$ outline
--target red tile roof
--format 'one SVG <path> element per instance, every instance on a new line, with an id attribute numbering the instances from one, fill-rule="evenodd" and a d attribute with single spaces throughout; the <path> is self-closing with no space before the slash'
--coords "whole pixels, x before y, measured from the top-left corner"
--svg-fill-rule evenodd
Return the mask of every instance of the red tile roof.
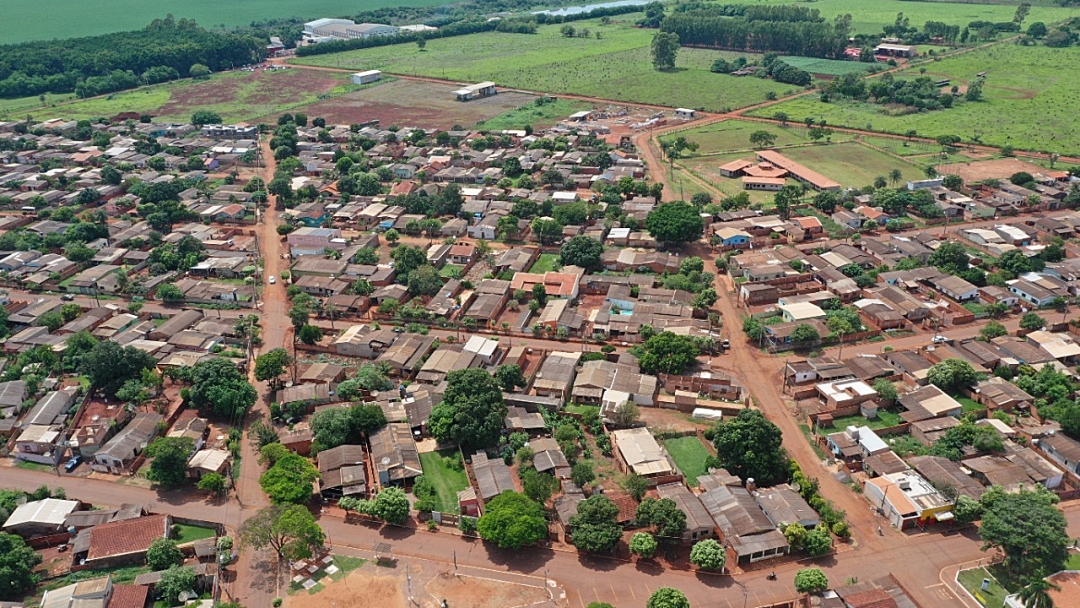
<path id="1" fill-rule="evenodd" d="M 897 608 L 897 603 L 887 592 L 882 589 L 873 589 L 849 595 L 843 598 L 848 604 L 854 608 Z"/>
<path id="2" fill-rule="evenodd" d="M 114 585 L 112 595 L 107 608 L 145 608 L 147 601 L 149 587 L 140 585 Z"/>
<path id="3" fill-rule="evenodd" d="M 87 559 L 92 560 L 146 551 L 154 539 L 167 536 L 168 528 L 168 516 L 161 514 L 119 521 L 99 525 L 91 529 L 91 537 Z"/>

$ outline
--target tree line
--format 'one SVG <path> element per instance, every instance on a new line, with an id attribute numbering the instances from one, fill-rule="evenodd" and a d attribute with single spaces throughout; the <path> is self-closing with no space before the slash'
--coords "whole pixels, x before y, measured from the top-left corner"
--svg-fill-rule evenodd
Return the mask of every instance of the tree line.
<path id="1" fill-rule="evenodd" d="M 65 40 L 36 41 L 0 46 L 0 97 L 17 97 L 39 95 L 46 93 L 77 93 L 81 96 L 89 96 L 171 79 L 190 73 L 192 66 L 199 64 L 216 71 L 262 60 L 265 43 L 253 35 L 209 32 L 188 19 L 174 20 L 171 16 L 156 20 L 142 30 Z"/>
<path id="2" fill-rule="evenodd" d="M 674 12 L 663 19 L 660 27 L 663 32 L 676 34 L 681 44 L 706 46 L 743 51 L 762 52 L 770 51 L 798 56 L 829 57 L 841 56 L 845 48 L 850 28 L 850 15 L 840 16 L 832 23 L 815 20 L 752 20 L 745 17 L 733 18 L 724 14 L 723 10 L 705 8 L 700 10 Z M 794 15 L 778 10 L 777 15 L 792 19 Z M 750 7 L 776 9 L 797 7 Z M 805 13 L 808 19 L 814 16 L 812 11 Z"/>

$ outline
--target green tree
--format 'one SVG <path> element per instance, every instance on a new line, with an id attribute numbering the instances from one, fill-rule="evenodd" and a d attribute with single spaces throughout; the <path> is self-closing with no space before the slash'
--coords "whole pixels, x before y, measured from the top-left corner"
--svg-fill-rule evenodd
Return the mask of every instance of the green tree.
<path id="1" fill-rule="evenodd" d="M 820 341 L 821 337 L 817 330 L 812 326 L 808 324 L 800 324 L 794 328 L 791 334 L 790 339 L 793 344 L 797 346 L 804 346 L 813 345 Z"/>
<path id="2" fill-rule="evenodd" d="M 192 124 L 198 127 L 208 124 L 221 124 L 223 121 L 220 115 L 215 112 L 207 110 L 199 110 L 194 112 L 191 119 Z"/>
<path id="3" fill-rule="evenodd" d="M 256 391 L 231 361 L 221 358 L 215 358 L 198 363 L 194 366 L 191 373 L 192 385 L 189 392 L 190 402 L 201 411 L 210 413 L 224 420 L 239 421 L 254 403 L 257 396 Z"/>
<path id="4" fill-rule="evenodd" d="M 523 388 L 528 384 L 522 372 L 520 365 L 516 364 L 505 364 L 499 366 L 496 370 L 495 377 L 502 390 L 507 392 L 511 392 L 520 387 Z"/>
<path id="5" fill-rule="evenodd" d="M 1060 587 L 1045 578 L 1042 578 L 1032 581 L 1025 587 L 1018 592 L 1018 598 L 1022 603 L 1025 608 L 1055 608 L 1052 597 L 1049 592 L 1052 590 L 1056 590 L 1060 591 Z"/>
<path id="6" fill-rule="evenodd" d="M 686 514 L 678 508 L 677 503 L 670 499 L 660 499 L 646 498 L 638 506 L 635 513 L 635 521 L 639 526 L 652 527 L 658 536 L 671 540 L 678 539 L 686 527 Z"/>
<path id="7" fill-rule="evenodd" d="M 293 360 L 284 348 L 275 348 L 256 357 L 255 364 L 255 378 L 259 381 L 269 381 L 272 387 L 278 383 L 280 377 L 286 373 Z"/>
<path id="8" fill-rule="evenodd" d="M 720 543 L 712 539 L 706 539 L 695 543 L 691 550 L 690 557 L 690 562 L 705 570 L 714 571 L 718 571 L 723 569 L 726 563 L 726 550 Z"/>
<path id="9" fill-rule="evenodd" d="M 169 283 L 165 283 L 158 286 L 156 290 L 157 297 L 166 303 L 176 303 L 182 301 L 184 298 L 184 293 L 175 285 Z"/>
<path id="10" fill-rule="evenodd" d="M 884 378 L 881 378 L 874 382 L 873 388 L 878 394 L 879 398 L 883 401 L 891 403 L 896 401 L 898 394 L 895 384 Z"/>
<path id="11" fill-rule="evenodd" d="M 811 557 L 817 557 L 829 553 L 832 548 L 832 541 L 830 533 L 827 527 L 820 526 L 809 532 L 804 542 L 804 548 Z"/>
<path id="12" fill-rule="evenodd" d="M 928 381 L 945 392 L 951 394 L 973 385 L 977 380 L 977 373 L 968 362 L 961 359 L 950 358 L 932 366 L 927 373 Z"/>
<path id="13" fill-rule="evenodd" d="M 523 495 L 512 491 L 506 491 L 493 499 L 487 504 L 485 512 L 478 521 L 478 532 L 483 539 L 496 543 L 500 548 L 517 550 L 524 546 L 538 542 L 547 537 L 548 532 L 542 506 Z"/>
<path id="14" fill-rule="evenodd" d="M 794 582 L 796 591 L 803 594 L 810 593 L 819 593 L 828 589 L 828 580 L 825 574 L 819 568 L 805 568 L 797 571 Z"/>
<path id="15" fill-rule="evenodd" d="M 243 522 L 239 531 L 240 546 L 260 550 L 267 547 L 273 548 L 279 557 L 287 559 L 302 559 L 309 557 L 323 546 L 325 535 L 308 509 L 298 504 L 267 506 Z"/>
<path id="16" fill-rule="evenodd" d="M 761 149 L 774 147 L 776 137 L 773 133 L 763 130 L 758 130 L 751 133 L 749 137 L 750 143 L 756 148 Z"/>
<path id="17" fill-rule="evenodd" d="M 158 483 L 167 488 L 174 488 L 183 485 L 187 480 L 187 461 L 194 452 L 194 441 L 188 437 L 159 437 L 149 444 L 145 452 L 152 460 L 147 478 Z"/>
<path id="18" fill-rule="evenodd" d="M 676 61 L 676 57 L 680 47 L 678 35 L 672 33 L 662 32 L 657 32 L 654 36 L 651 43 L 651 52 L 654 68 L 661 71 L 674 69 Z"/>
<path id="19" fill-rule="evenodd" d="M 182 564 L 184 560 L 184 556 L 182 552 L 178 547 L 175 541 L 165 538 L 155 538 L 147 551 L 146 557 L 148 566 L 154 571 L 166 570 L 173 566 Z"/>
<path id="20" fill-rule="evenodd" d="M 553 218 L 547 217 L 538 217 L 533 220 L 531 227 L 532 231 L 540 240 L 542 244 L 549 245 L 553 244 L 559 240 L 562 236 L 563 225 Z"/>
<path id="21" fill-rule="evenodd" d="M 529 467 L 524 469 L 524 471 L 521 475 L 524 494 L 530 499 L 540 504 L 544 504 L 559 488 L 559 483 L 551 474 L 538 472 L 533 468 Z M 520 448 L 527 451 L 530 448 Z"/>
<path id="22" fill-rule="evenodd" d="M 651 595 L 646 604 L 646 608 L 690 608 L 690 603 L 684 593 L 676 589 L 668 587 L 661 587 Z"/>
<path id="23" fill-rule="evenodd" d="M 603 244 L 594 238 L 582 235 L 573 237 L 560 247 L 560 261 L 563 266 L 575 265 L 587 269 L 596 269 L 600 267 L 603 250 Z"/>
<path id="24" fill-rule="evenodd" d="M 619 511 L 618 506 L 605 496 L 601 494 L 596 494 L 578 504 L 578 514 L 571 516 L 569 521 L 574 545 L 581 549 L 590 552 L 612 552 L 621 538 L 622 529 L 616 522 Z"/>
<path id="25" fill-rule="evenodd" d="M 227 481 L 225 477 L 219 473 L 211 472 L 203 475 L 199 480 L 196 488 L 219 496 L 225 493 L 227 485 Z"/>
<path id="26" fill-rule="evenodd" d="M 1036 331 L 1045 326 L 1046 322 L 1041 316 L 1033 312 L 1028 312 L 1022 316 L 1019 326 L 1025 330 L 1032 331 Z"/>
<path id="27" fill-rule="evenodd" d="M 1064 515 L 1057 505 L 1058 497 L 1041 486 L 1036 485 L 1033 491 L 1023 490 L 1017 493 L 994 494 L 989 502 L 984 494 L 984 511 L 979 529 L 984 551 L 992 548 L 1001 550 L 1005 556 L 1003 564 L 1012 577 L 1020 584 L 1026 584 L 1063 569 L 1071 540 L 1067 531 L 1067 523 Z"/>
<path id="28" fill-rule="evenodd" d="M 504 427 L 504 419 L 507 411 L 499 385 L 491 374 L 482 369 L 465 369 L 452 371 L 447 376 L 448 384 L 441 403 L 434 407 L 429 419 L 429 428 L 433 436 L 441 443 L 455 443 L 468 453 L 495 445 Z"/>
<path id="29" fill-rule="evenodd" d="M 692 338 L 664 331 L 651 337 L 644 343 L 644 353 L 639 358 L 639 364 L 643 372 L 653 374 L 661 373 L 674 374 L 679 374 L 696 364 L 696 358 L 700 353 L 698 347 Z"/>
<path id="30" fill-rule="evenodd" d="M 759 486 L 767 486 L 786 481 L 788 474 L 787 454 L 782 447 L 782 434 L 779 428 L 771 422 L 758 410 L 744 409 L 735 418 L 717 425 L 713 440 L 721 465 L 730 472 L 743 480 L 753 478 Z"/>
<path id="31" fill-rule="evenodd" d="M 358 433 L 355 433 L 349 408 L 341 407 L 325 408 L 315 413 L 310 419 L 310 427 L 314 436 L 312 450 L 317 453 L 343 445 L 352 443 L 359 440 Z"/>
<path id="32" fill-rule="evenodd" d="M 953 511 L 955 517 L 956 523 L 961 524 L 971 523 L 981 519 L 983 511 L 981 503 L 965 495 L 962 495 L 957 498 Z"/>
<path id="33" fill-rule="evenodd" d="M 704 222 L 697 209 L 682 200 L 661 204 L 648 214 L 646 218 L 646 227 L 652 237 L 661 243 L 672 244 L 680 244 L 695 241 L 701 238 L 704 228 Z"/>
<path id="34" fill-rule="evenodd" d="M 141 378 L 143 370 L 155 368 L 156 360 L 146 352 L 130 346 L 123 347 L 113 341 L 101 341 L 94 344 L 88 355 L 82 358 L 80 371 L 90 378 L 93 385 L 101 390 L 107 395 L 113 396 L 128 380 Z"/>
<path id="35" fill-rule="evenodd" d="M 640 502 L 648 490 L 649 487 L 648 482 L 644 477 L 636 474 L 631 474 L 625 478 L 621 485 L 625 491 L 637 501 Z"/>
<path id="36" fill-rule="evenodd" d="M 928 263 L 932 266 L 936 267 L 947 273 L 956 273 L 961 272 L 967 269 L 969 265 L 969 257 L 966 251 L 962 245 L 954 241 L 950 241 L 940 245 L 928 258 Z"/>
<path id="37" fill-rule="evenodd" d="M 296 454 L 288 454 L 279 458 L 260 478 L 259 483 L 263 490 L 275 504 L 291 503 L 302 504 L 310 500 L 313 490 L 312 485 L 314 481 L 320 477 L 319 471 L 314 467 L 308 459 Z"/>
<path id="38" fill-rule="evenodd" d="M 408 280 L 408 284 L 409 292 L 415 296 L 432 296 L 438 293 L 441 288 L 443 283 L 438 273 L 432 265 L 425 264 L 409 273 Z"/>
<path id="39" fill-rule="evenodd" d="M 397 242 L 400 238 L 400 233 L 396 229 L 392 228 L 384 232 L 384 237 L 387 242 L 392 245 Z"/>
<path id="40" fill-rule="evenodd" d="M 389 487 L 384 489 L 379 493 L 374 501 L 373 510 L 371 514 L 394 525 L 401 525 L 408 519 L 410 506 L 408 498 L 400 488 L 394 487 Z"/>
<path id="41" fill-rule="evenodd" d="M 997 337 L 1008 335 L 1008 330 L 1000 323 L 995 321 L 991 321 L 981 328 L 978 335 L 983 339 L 987 341 Z"/>
<path id="42" fill-rule="evenodd" d="M 642 558 L 648 559 L 653 557 L 657 548 L 658 544 L 654 536 L 651 534 L 643 532 L 638 532 L 633 535 L 630 542 L 629 549 L 632 554 L 637 555 Z"/>
<path id="43" fill-rule="evenodd" d="M 191 567 L 184 567 L 177 565 L 173 565 L 161 573 L 161 577 L 154 590 L 160 594 L 167 605 L 171 606 L 179 604 L 179 596 L 183 593 L 194 589 L 197 578 L 195 570 Z"/>
<path id="44" fill-rule="evenodd" d="M 583 460 L 574 464 L 571 470 L 571 478 L 574 484 L 582 488 L 593 482 L 596 478 L 592 465 L 588 462 Z"/>
<path id="45" fill-rule="evenodd" d="M 204 79 L 208 77 L 211 72 L 209 68 L 202 64 L 196 63 L 191 65 L 189 72 L 190 77 L 196 79 Z"/>
<path id="46" fill-rule="evenodd" d="M 42 561 L 42 556 L 27 545 L 23 539 L 16 535 L 0 532 L 0 599 L 13 601 L 22 599 L 24 595 L 36 586 L 40 579 L 39 575 L 33 571 Z"/>

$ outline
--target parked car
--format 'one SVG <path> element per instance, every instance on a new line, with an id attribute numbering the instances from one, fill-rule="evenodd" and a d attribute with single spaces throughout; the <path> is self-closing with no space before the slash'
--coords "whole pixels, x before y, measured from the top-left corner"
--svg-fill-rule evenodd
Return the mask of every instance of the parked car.
<path id="1" fill-rule="evenodd" d="M 72 294 L 64 294 L 60 297 L 62 301 L 73 301 L 76 297 Z"/>
<path id="2" fill-rule="evenodd" d="M 275 284 L 276 282 L 276 280 L 274 276 L 270 276 L 268 280 L 268 283 L 271 284 Z"/>
<path id="3" fill-rule="evenodd" d="M 935 335 L 932 339 L 932 343 L 935 344 L 942 344 L 947 342 L 948 338 L 944 336 L 940 335 Z"/>
<path id="4" fill-rule="evenodd" d="M 76 455 L 69 459 L 65 465 L 65 471 L 70 473 L 72 471 L 82 462 L 82 458 L 80 455 Z"/>

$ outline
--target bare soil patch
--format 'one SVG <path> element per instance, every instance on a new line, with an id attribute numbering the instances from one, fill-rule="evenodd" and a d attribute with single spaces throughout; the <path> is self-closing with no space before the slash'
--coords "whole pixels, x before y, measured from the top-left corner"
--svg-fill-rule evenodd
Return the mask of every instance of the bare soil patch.
<path id="1" fill-rule="evenodd" d="M 325 117 L 328 123 L 350 124 L 376 120 L 383 126 L 397 125 L 427 128 L 444 128 L 453 124 L 469 125 L 492 118 L 530 102 L 535 96 L 514 92 L 501 92 L 494 96 L 466 102 L 457 102 L 453 95 L 456 85 L 401 79 L 322 101 L 296 109 L 309 115 Z"/>
<path id="2" fill-rule="evenodd" d="M 421 599 L 421 605 L 438 606 L 444 598 L 450 606 L 467 606 L 479 608 L 512 608 L 544 603 L 550 603 L 547 591 L 538 587 L 533 587 L 504 582 L 452 574 L 447 571 L 438 574 L 426 584 L 425 588 L 431 597 Z"/>
<path id="3" fill-rule="evenodd" d="M 366 566 L 351 573 L 341 580 L 327 583 L 324 589 L 315 594 L 309 594 L 305 592 L 298 592 L 287 599 L 288 608 L 324 608 L 328 606 L 370 606 L 382 608 L 407 608 L 408 604 L 404 589 L 404 571 L 384 574 L 371 566 Z"/>
<path id="4" fill-rule="evenodd" d="M 954 174 L 959 176 L 967 183 L 976 182 L 991 179 L 1004 179 L 1018 172 L 1028 172 L 1033 174 L 1046 171 L 1043 167 L 1013 158 L 974 162 L 969 164 L 949 164 L 936 167 L 938 173 L 944 175 Z"/>

